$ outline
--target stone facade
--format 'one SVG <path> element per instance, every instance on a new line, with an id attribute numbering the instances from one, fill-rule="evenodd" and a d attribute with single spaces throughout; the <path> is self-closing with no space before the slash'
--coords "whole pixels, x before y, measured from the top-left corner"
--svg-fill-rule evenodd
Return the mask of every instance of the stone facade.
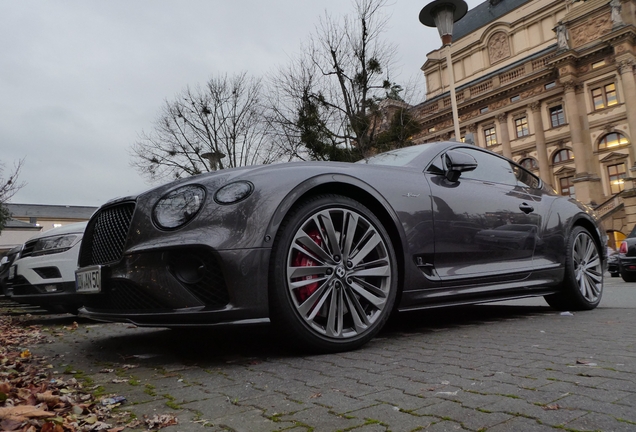
<path id="1" fill-rule="evenodd" d="M 582 202 L 596 208 L 613 240 L 619 240 L 631 231 L 636 222 L 636 210 L 626 208 L 636 204 L 631 177 L 636 177 L 636 80 L 633 73 L 636 60 L 636 0 L 589 0 L 585 1 L 559 0 L 490 0 L 471 10 L 456 26 L 460 34 L 451 45 L 452 63 L 455 78 L 461 133 L 473 132 L 476 145 L 503 154 L 529 168 L 561 194 L 574 196 Z M 444 47 L 428 54 L 423 68 L 427 86 L 426 101 L 410 109 L 424 127 L 413 143 L 423 143 L 446 139 L 454 136 Z"/>

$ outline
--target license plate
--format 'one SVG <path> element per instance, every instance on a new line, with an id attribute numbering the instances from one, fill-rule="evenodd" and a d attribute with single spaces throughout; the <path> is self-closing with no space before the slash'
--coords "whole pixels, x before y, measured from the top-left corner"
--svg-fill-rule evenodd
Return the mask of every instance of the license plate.
<path id="1" fill-rule="evenodd" d="M 94 266 L 90 267 L 86 267 L 76 271 L 76 292 L 81 293 L 87 294 L 94 293 L 99 293 L 101 290 L 101 266 Z"/>

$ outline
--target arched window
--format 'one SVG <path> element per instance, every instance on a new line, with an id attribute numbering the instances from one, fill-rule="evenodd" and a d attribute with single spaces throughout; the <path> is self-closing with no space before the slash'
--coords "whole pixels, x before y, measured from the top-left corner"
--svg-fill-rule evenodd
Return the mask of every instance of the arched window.
<path id="1" fill-rule="evenodd" d="M 626 144 L 629 144 L 629 142 L 625 136 L 620 133 L 613 132 L 608 134 L 607 134 L 602 137 L 599 142 L 599 147 L 598 145 L 599 150 L 618 146 Z"/>
<path id="2" fill-rule="evenodd" d="M 539 168 L 538 165 L 537 161 L 533 158 L 525 158 L 520 161 L 519 164 L 525 168 L 529 170 L 535 170 Z"/>
<path id="3" fill-rule="evenodd" d="M 564 163 L 570 161 L 574 159 L 574 155 L 572 151 L 568 149 L 563 149 L 561 150 L 560 150 L 556 153 L 555 154 L 553 158 L 553 163 L 555 164 Z"/>

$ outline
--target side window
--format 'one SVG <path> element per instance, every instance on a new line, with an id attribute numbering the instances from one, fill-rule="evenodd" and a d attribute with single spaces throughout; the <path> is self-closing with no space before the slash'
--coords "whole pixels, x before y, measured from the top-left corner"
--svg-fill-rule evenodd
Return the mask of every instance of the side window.
<path id="1" fill-rule="evenodd" d="M 461 178 L 472 179 L 481 181 L 505 184 L 516 186 L 517 182 L 515 171 L 516 165 L 511 164 L 509 161 L 500 157 L 474 149 L 468 148 L 459 148 L 457 150 L 470 155 L 474 157 L 478 165 L 475 170 L 463 173 Z"/>

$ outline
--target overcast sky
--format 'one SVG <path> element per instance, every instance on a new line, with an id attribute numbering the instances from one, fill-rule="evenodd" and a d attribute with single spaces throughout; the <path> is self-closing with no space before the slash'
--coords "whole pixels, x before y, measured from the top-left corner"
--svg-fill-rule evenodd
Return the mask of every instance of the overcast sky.
<path id="1" fill-rule="evenodd" d="M 0 0 L 0 161 L 4 163 L 4 177 L 12 170 L 15 160 L 26 159 L 19 179 L 27 184 L 11 199 L 13 203 L 78 205 L 98 206 L 112 198 L 139 192 L 151 186 L 130 165 L 129 148 L 141 131 L 150 131 L 164 101 L 172 98 L 187 85 L 203 84 L 213 75 L 246 71 L 253 76 L 263 76 L 288 62 L 298 51 L 301 41 L 306 40 L 325 10 L 334 16 L 352 12 L 352 4 L 347 0 L 172 0 L 79 0 L 61 1 Z M 416 76 L 424 86 L 420 69 L 430 51 L 440 47 L 437 29 L 425 27 L 418 22 L 419 12 L 428 1 L 396 0 L 385 11 L 390 15 L 385 40 L 397 46 L 396 64 L 391 78 L 401 83 Z M 467 0 L 470 9 L 483 0 Z"/>

